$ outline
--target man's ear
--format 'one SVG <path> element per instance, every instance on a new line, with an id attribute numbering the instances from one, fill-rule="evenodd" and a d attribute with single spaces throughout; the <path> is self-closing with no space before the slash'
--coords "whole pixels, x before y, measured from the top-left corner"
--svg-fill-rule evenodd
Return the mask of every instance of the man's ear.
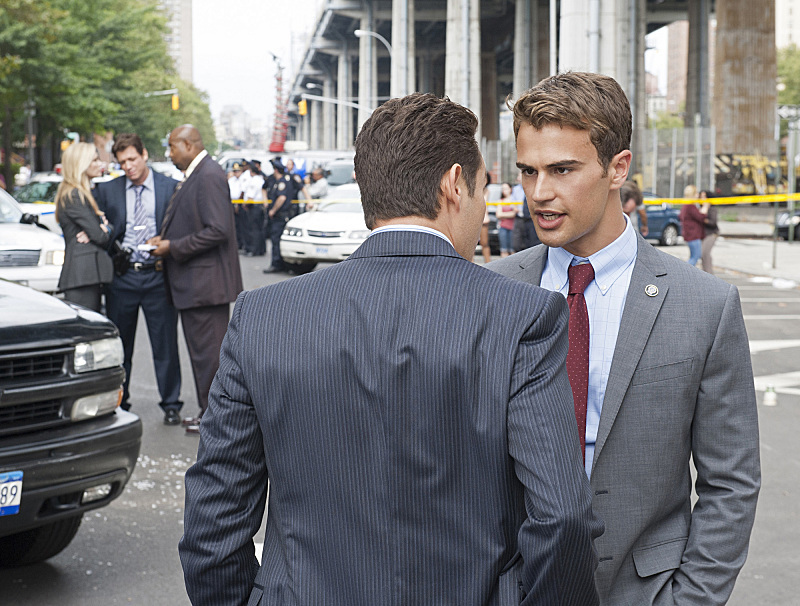
<path id="1" fill-rule="evenodd" d="M 459 207 L 463 184 L 459 183 L 462 172 L 462 167 L 458 164 L 454 164 L 450 168 L 443 176 L 440 183 L 444 203 L 452 203 Z"/>
<path id="2" fill-rule="evenodd" d="M 626 182 L 630 168 L 632 159 L 632 154 L 630 150 L 624 150 L 614 156 L 610 163 L 609 169 L 612 174 L 611 189 L 618 189 Z"/>

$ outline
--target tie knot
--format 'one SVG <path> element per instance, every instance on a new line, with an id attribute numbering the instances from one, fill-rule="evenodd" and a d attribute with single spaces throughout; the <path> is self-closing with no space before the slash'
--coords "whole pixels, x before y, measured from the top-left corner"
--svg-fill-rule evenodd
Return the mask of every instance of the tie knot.
<path id="1" fill-rule="evenodd" d="M 569 282 L 569 294 L 576 294 L 583 293 L 585 289 L 594 278 L 595 276 L 594 269 L 590 263 L 583 263 L 585 264 L 571 265 L 568 270 Z"/>

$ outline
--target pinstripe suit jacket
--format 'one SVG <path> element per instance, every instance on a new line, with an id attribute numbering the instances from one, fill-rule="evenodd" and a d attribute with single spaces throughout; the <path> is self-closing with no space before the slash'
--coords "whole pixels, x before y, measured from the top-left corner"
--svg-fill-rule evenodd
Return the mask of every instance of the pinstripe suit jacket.
<path id="1" fill-rule="evenodd" d="M 595 579 L 603 605 L 716 605 L 727 601 L 746 558 L 760 484 L 759 446 L 756 404 L 748 341 L 736 288 L 652 247 L 639 235 L 637 255 L 617 339 L 599 424 L 591 477 L 594 511 L 607 524 L 605 533 L 596 543 L 600 560 Z M 490 264 L 488 268 L 532 284 L 540 284 L 549 249 L 542 245 Z M 692 508 L 690 456 L 697 471 L 695 486 L 698 500 Z"/>
<path id="2" fill-rule="evenodd" d="M 447 242 L 429 233 L 391 232 L 372 235 L 349 259 L 333 267 L 238 296 L 203 422 L 197 463 L 187 471 L 185 529 L 180 548 L 188 592 L 194 604 L 381 605 L 592 604 L 597 602 L 592 576 L 597 563 L 591 540 L 603 527 L 592 516 L 565 370 L 567 311 L 562 297 L 489 272 L 460 257 Z M 255 559 L 252 539 L 262 520 L 269 480 L 269 504 L 261 569 Z M 264 320 L 273 310 L 291 309 L 296 322 L 268 323 Z"/>

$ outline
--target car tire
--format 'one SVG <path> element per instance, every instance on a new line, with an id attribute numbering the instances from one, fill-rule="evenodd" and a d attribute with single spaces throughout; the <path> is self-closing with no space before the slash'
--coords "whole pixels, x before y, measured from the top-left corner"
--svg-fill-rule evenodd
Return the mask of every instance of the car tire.
<path id="1" fill-rule="evenodd" d="M 668 224 L 663 230 L 660 239 L 660 244 L 664 246 L 672 246 L 677 244 L 678 238 L 678 231 L 676 226 L 672 224 Z"/>
<path id="2" fill-rule="evenodd" d="M 40 562 L 56 555 L 66 548 L 75 536 L 82 521 L 82 516 L 79 515 L 56 521 L 46 525 L 16 534 L 0 538 L 0 566 L 6 567 L 27 565 Z"/>
<path id="3" fill-rule="evenodd" d="M 290 271 L 297 275 L 301 275 L 309 273 L 315 269 L 318 263 L 311 261 L 304 261 L 295 263 L 291 262 L 286 262 Z"/>

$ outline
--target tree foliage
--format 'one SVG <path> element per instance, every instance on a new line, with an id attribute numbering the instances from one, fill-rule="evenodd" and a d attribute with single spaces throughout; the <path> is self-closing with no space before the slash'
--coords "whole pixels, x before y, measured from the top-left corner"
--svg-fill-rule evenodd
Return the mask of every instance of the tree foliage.
<path id="1" fill-rule="evenodd" d="M 796 105 L 800 104 L 800 50 L 795 44 L 778 49 L 777 53 L 778 93 L 778 105 Z"/>
<path id="2" fill-rule="evenodd" d="M 208 147 L 213 149 L 216 143 L 206 95 L 177 77 L 165 43 L 166 19 L 156 0 L 0 0 L 0 118 L 3 122 L 3 148 L 24 137 L 24 105 L 29 99 L 35 103 L 39 143 L 49 138 L 57 142 L 69 131 L 75 131 L 88 140 L 93 132 L 138 132 L 153 156 L 163 156 L 161 141 L 172 128 L 184 123 L 193 123 L 199 128 Z M 172 111 L 169 97 L 145 97 L 145 93 L 174 87 L 179 89 L 181 110 Z"/>

